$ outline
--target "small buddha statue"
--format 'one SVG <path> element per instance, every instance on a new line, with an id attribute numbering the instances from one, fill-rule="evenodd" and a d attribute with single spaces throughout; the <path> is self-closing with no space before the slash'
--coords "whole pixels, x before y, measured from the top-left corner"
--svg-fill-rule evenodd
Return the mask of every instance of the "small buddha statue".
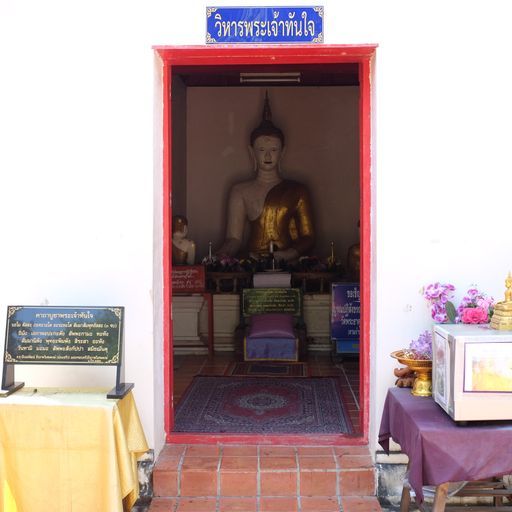
<path id="1" fill-rule="evenodd" d="M 310 252 L 314 245 L 315 239 L 310 198 L 307 187 L 297 182 L 282 178 L 280 174 L 280 162 L 284 151 L 285 139 L 283 132 L 273 124 L 271 111 L 267 92 L 265 99 L 262 122 L 250 134 L 250 151 L 254 159 L 256 170 L 255 178 L 234 185 L 229 194 L 225 243 L 217 250 L 218 255 L 238 256 L 241 251 L 246 223 L 249 227 L 247 247 L 245 252 L 251 257 L 257 259 L 270 256 L 269 247 L 272 247 L 273 256 L 275 260 L 293 261 Z"/>
<path id="2" fill-rule="evenodd" d="M 188 222 L 185 216 L 177 215 L 172 218 L 172 260 L 174 265 L 193 265 L 195 260 L 195 243 L 186 237 L 188 233 Z"/>
<path id="3" fill-rule="evenodd" d="M 505 302 L 511 304 L 512 304 L 512 276 L 510 272 L 509 273 L 505 281 L 506 288 L 505 295 Z"/>
<path id="4" fill-rule="evenodd" d="M 510 271 L 505 281 L 506 290 L 505 291 L 505 300 L 496 304 L 494 310 L 489 327 L 499 330 L 512 330 L 512 275 Z"/>

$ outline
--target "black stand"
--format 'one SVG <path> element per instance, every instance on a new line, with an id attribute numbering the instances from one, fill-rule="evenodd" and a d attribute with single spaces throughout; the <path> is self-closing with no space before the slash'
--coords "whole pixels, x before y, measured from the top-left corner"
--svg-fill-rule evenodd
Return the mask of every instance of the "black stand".
<path id="1" fill-rule="evenodd" d="M 3 370 L 2 387 L 0 393 L 0 397 L 6 397 L 20 389 L 24 386 L 24 382 L 14 382 L 14 364 L 4 362 L 3 366 Z"/>
<path id="2" fill-rule="evenodd" d="M 109 399 L 118 399 L 122 398 L 134 387 L 134 383 L 122 383 L 118 385 L 120 386 L 115 385 L 117 386 L 111 389 L 107 395 L 108 400 Z"/>
<path id="3" fill-rule="evenodd" d="M 122 382 L 124 379 L 124 367 L 122 361 L 122 357 L 117 367 L 116 372 L 116 386 L 110 390 L 107 394 L 107 399 L 118 399 L 122 398 L 134 387 L 134 383 L 128 383 Z"/>

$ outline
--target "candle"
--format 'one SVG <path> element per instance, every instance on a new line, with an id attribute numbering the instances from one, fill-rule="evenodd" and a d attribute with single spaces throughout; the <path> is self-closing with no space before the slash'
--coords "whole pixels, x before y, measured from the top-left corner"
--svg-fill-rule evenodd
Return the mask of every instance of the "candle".
<path id="1" fill-rule="evenodd" d="M 273 254 L 274 250 L 273 246 L 273 242 L 271 239 L 269 244 L 270 250 L 270 254 Z"/>
<path id="2" fill-rule="evenodd" d="M 211 261 L 212 255 L 212 243 L 211 240 L 208 244 L 209 248 L 208 257 Z"/>

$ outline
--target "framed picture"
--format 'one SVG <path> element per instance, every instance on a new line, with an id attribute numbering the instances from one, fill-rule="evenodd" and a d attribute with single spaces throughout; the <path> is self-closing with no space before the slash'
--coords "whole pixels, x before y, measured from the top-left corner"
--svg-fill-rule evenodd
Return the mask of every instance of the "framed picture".
<path id="1" fill-rule="evenodd" d="M 464 392 L 512 392 L 512 342 L 487 342 L 483 343 L 475 342 L 473 343 L 465 343 L 464 364 Z"/>

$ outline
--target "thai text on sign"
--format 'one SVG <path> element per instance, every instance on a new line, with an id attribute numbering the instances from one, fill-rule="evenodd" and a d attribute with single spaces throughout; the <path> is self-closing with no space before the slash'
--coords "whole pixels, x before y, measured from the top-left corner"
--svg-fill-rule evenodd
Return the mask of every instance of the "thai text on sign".
<path id="1" fill-rule="evenodd" d="M 205 269 L 203 265 L 185 266 L 174 266 L 172 269 L 172 287 L 173 293 L 200 293 L 205 291 L 205 286 L 206 282 L 205 275 Z"/>
<path id="2" fill-rule="evenodd" d="M 206 40 L 207 44 L 232 43 L 323 43 L 323 15 L 324 11 L 322 6 L 312 6 L 310 7 L 265 7 L 261 8 L 253 7 L 246 8 L 234 7 L 207 7 L 207 33 Z"/>
<path id="3" fill-rule="evenodd" d="M 360 335 L 360 291 L 359 284 L 351 283 L 332 283 L 331 310 L 331 338 L 337 340 L 341 339 L 348 340 L 358 340 Z"/>
<path id="4" fill-rule="evenodd" d="M 4 356 L 4 363 L 53 364 L 119 365 L 120 353 L 122 341 L 122 328 L 124 308 L 120 307 L 48 307 L 26 306 L 8 306 L 6 340 Z"/>

